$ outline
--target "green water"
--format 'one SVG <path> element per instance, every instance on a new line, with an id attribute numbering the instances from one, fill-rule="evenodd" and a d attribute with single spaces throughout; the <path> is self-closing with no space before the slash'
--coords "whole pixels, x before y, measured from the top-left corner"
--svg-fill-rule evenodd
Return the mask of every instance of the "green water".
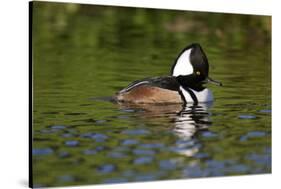
<path id="1" fill-rule="evenodd" d="M 175 179 L 252 174 L 271 173 L 271 32 L 271 17 L 144 9 L 92 6 L 70 4 L 36 3 L 33 8 L 33 151 L 33 176 L 34 186 L 58 186 Z M 210 64 L 210 76 L 223 83 L 223 87 L 208 86 L 213 92 L 215 100 L 212 104 L 201 104 L 197 107 L 176 105 L 147 105 L 137 106 L 113 103 L 108 98 L 133 81 L 147 77 L 168 75 L 174 60 L 182 48 L 193 42 L 199 42 L 207 54 Z"/>

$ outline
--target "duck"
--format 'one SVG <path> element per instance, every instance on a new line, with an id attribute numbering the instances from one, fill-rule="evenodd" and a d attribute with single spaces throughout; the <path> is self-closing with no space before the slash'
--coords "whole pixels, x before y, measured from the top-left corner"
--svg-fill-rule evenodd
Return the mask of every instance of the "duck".
<path id="1" fill-rule="evenodd" d="M 222 86 L 221 82 L 214 80 L 209 77 L 209 63 L 206 55 L 199 43 L 192 43 L 183 49 L 176 58 L 170 70 L 170 75 L 166 76 L 152 77 L 139 80 L 133 82 L 126 87 L 117 92 L 114 97 L 116 101 L 121 103 L 150 104 L 188 104 L 190 103 L 195 105 L 199 103 L 205 103 L 214 101 L 214 99 L 212 91 L 204 86 L 205 84 L 210 83 L 220 86 Z"/>

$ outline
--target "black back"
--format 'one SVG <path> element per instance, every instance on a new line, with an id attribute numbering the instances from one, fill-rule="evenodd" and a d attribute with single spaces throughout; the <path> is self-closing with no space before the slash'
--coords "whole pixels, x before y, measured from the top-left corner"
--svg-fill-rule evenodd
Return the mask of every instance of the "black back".
<path id="1" fill-rule="evenodd" d="M 138 80 L 132 83 L 122 90 L 119 92 L 127 92 L 135 88 L 136 87 L 140 86 L 145 85 L 162 88 L 170 90 L 177 91 L 179 90 L 180 85 L 176 77 L 170 76 L 162 76 L 164 77 L 160 77 L 146 78 L 142 80 Z"/>

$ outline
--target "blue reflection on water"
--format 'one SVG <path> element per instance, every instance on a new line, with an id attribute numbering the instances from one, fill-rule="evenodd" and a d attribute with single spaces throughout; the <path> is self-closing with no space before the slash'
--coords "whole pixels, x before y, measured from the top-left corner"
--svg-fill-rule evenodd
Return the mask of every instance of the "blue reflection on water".
<path id="1" fill-rule="evenodd" d="M 36 156 L 44 155 L 48 155 L 53 154 L 54 150 L 53 152 L 53 149 L 49 148 L 35 148 L 32 150 L 32 154 Z"/>

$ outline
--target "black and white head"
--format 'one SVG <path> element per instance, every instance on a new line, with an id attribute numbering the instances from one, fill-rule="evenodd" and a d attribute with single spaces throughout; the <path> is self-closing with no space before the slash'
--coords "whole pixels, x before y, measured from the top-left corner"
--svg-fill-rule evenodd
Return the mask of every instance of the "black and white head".
<path id="1" fill-rule="evenodd" d="M 210 82 L 214 83 L 218 85 L 221 85 L 221 83 L 213 80 L 209 78 L 209 65 L 207 57 L 202 48 L 199 44 L 195 43 L 194 43 L 184 48 L 175 61 L 174 65 L 172 67 L 171 71 L 171 75 L 177 77 L 179 80 L 181 84 L 192 85 L 201 86 L 205 83 Z"/>

